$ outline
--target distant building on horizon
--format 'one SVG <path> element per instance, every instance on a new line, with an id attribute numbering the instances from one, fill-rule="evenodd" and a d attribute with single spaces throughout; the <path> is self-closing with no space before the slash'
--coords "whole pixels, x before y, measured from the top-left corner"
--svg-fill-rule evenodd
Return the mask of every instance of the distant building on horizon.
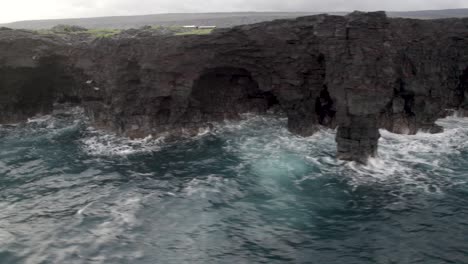
<path id="1" fill-rule="evenodd" d="M 198 26 L 198 29 L 214 29 L 217 27 L 215 26 Z"/>
<path id="2" fill-rule="evenodd" d="M 216 26 L 205 26 L 189 25 L 184 25 L 183 28 L 196 29 L 214 29 L 218 27 Z"/>

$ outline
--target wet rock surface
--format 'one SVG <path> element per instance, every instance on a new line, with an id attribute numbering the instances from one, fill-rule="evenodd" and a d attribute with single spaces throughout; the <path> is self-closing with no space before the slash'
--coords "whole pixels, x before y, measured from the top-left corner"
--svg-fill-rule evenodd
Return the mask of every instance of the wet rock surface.
<path id="1" fill-rule="evenodd" d="M 54 103 L 65 102 L 82 105 L 96 127 L 133 137 L 157 136 L 166 133 L 173 135 L 195 134 L 211 122 L 238 118 L 239 114 L 247 112 L 261 113 L 280 108 L 288 116 L 288 127 L 291 132 L 304 136 L 312 135 L 320 126 L 337 127 L 338 158 L 362 162 L 376 154 L 380 127 L 392 132 L 413 134 L 422 129 L 434 133 L 442 131 L 434 122 L 447 113 L 446 108 L 468 112 L 468 19 L 419 20 L 387 18 L 384 12 L 364 13 L 356 12 L 344 17 L 324 15 L 312 16 L 289 20 L 280 20 L 219 30 L 207 35 L 159 36 L 144 34 L 124 34 L 92 40 L 72 41 L 68 38 L 45 36 L 23 31 L 0 28 L 0 123 L 18 122 L 34 115 L 52 111 Z"/>

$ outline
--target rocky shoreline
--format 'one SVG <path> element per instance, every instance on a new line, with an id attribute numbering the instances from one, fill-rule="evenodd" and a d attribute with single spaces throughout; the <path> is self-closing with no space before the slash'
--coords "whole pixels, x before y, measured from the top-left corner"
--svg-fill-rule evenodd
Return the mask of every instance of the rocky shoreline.
<path id="1" fill-rule="evenodd" d="M 261 114 L 273 108 L 279 108 L 288 116 L 288 129 L 297 135 L 310 136 L 321 126 L 337 128 L 337 158 L 362 162 L 377 153 L 379 129 L 383 128 L 395 133 L 415 134 L 419 129 L 435 133 L 443 131 L 434 123 L 451 109 L 466 113 L 468 109 L 468 19 L 421 20 L 388 18 L 384 12 L 364 13 L 356 12 L 346 16 L 320 15 L 241 26 L 228 29 L 219 29 L 208 35 L 158 36 L 142 34 L 133 35 L 123 34 L 97 39 L 77 39 L 2 28 L 0 34 L 0 123 L 19 122 L 37 114 L 47 114 L 54 110 L 54 103 L 70 103 L 82 106 L 96 127 L 134 138 L 159 135 L 163 133 L 194 133 L 211 122 L 238 118 L 239 114 L 250 112 Z"/>

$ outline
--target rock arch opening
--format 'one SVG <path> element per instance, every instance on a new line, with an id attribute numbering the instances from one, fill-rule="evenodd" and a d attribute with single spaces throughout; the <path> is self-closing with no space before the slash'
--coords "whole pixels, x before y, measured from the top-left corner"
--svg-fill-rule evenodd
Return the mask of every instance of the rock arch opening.
<path id="1" fill-rule="evenodd" d="M 319 95 L 316 99 L 315 106 L 315 111 L 318 119 L 318 123 L 321 125 L 328 127 L 334 127 L 336 111 L 333 99 L 331 98 L 327 85 L 324 85 L 322 90 L 321 90 Z"/>
<path id="2" fill-rule="evenodd" d="M 460 77 L 459 83 L 457 91 L 457 96 L 459 100 L 459 110 L 463 112 L 463 116 L 468 114 L 468 68 L 466 68 Z"/>
<path id="3" fill-rule="evenodd" d="M 239 114 L 252 112 L 253 113 L 264 113 L 271 108 L 278 105 L 277 99 L 271 91 L 262 91 L 259 87 L 258 83 L 246 69 L 234 67 L 218 67 L 203 71 L 199 78 L 195 81 L 192 88 L 191 101 L 192 108 L 196 108 L 201 116 L 202 121 L 220 121 L 228 119 L 235 119 L 239 118 Z"/>
<path id="4" fill-rule="evenodd" d="M 68 67 L 63 63 L 64 59 L 63 57 L 53 55 L 34 59 L 35 65 L 16 67 L 0 66 L 0 110 L 2 114 L 0 117 L 0 123 L 14 123 L 25 120 L 30 117 L 37 115 L 47 114 L 53 111 L 55 103 L 62 103 L 79 104 L 81 100 L 79 96 L 78 86 L 74 74 L 74 68 Z"/>
<path id="5" fill-rule="evenodd" d="M 335 102 L 332 98 L 326 83 L 326 62 L 325 55 L 321 53 L 317 56 L 316 60 L 317 64 L 315 65 L 316 70 L 312 76 L 314 81 L 313 81 L 315 93 L 315 112 L 318 124 L 326 127 L 330 127 L 334 128 L 336 126 L 335 117 L 337 112 Z"/>

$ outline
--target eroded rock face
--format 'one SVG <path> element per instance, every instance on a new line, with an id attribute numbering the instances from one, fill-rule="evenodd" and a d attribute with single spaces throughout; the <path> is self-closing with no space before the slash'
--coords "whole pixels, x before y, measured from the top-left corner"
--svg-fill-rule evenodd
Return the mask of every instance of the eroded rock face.
<path id="1" fill-rule="evenodd" d="M 79 74 L 69 66 L 65 64 L 67 58 L 65 50 L 66 44 L 59 38 L 46 38 L 24 31 L 20 31 L 4 28 L 0 30 L 0 110 L 2 114 L 0 116 L 0 123 L 13 123 L 25 120 L 37 114 L 45 114 L 52 111 L 54 103 L 61 102 L 80 102 L 79 93 L 80 87 L 76 85 L 76 80 L 75 73 Z"/>
<path id="2" fill-rule="evenodd" d="M 64 39 L 43 37 L 30 33 L 0 29 L 0 107 L 5 116 L 0 122 L 12 122 L 36 114 L 51 111 L 55 102 L 73 102 L 82 105 L 97 127 L 117 132 L 130 137 L 142 137 L 167 133 L 174 135 L 196 133 L 211 122 L 238 118 L 239 114 L 247 112 L 262 113 L 272 108 L 281 108 L 288 118 L 288 127 L 291 132 L 305 136 L 312 135 L 320 126 L 337 127 L 338 158 L 363 162 L 370 156 L 376 156 L 380 127 L 396 133 L 416 133 L 420 128 L 437 133 L 441 129 L 433 123 L 446 113 L 446 109 L 468 110 L 468 19 L 452 19 L 428 21 L 405 19 L 388 19 L 384 12 L 366 13 L 357 12 L 345 17 L 323 15 L 276 21 L 219 30 L 209 35 L 165 36 L 143 35 L 137 38 L 124 35 L 87 42 L 71 43 Z"/>

